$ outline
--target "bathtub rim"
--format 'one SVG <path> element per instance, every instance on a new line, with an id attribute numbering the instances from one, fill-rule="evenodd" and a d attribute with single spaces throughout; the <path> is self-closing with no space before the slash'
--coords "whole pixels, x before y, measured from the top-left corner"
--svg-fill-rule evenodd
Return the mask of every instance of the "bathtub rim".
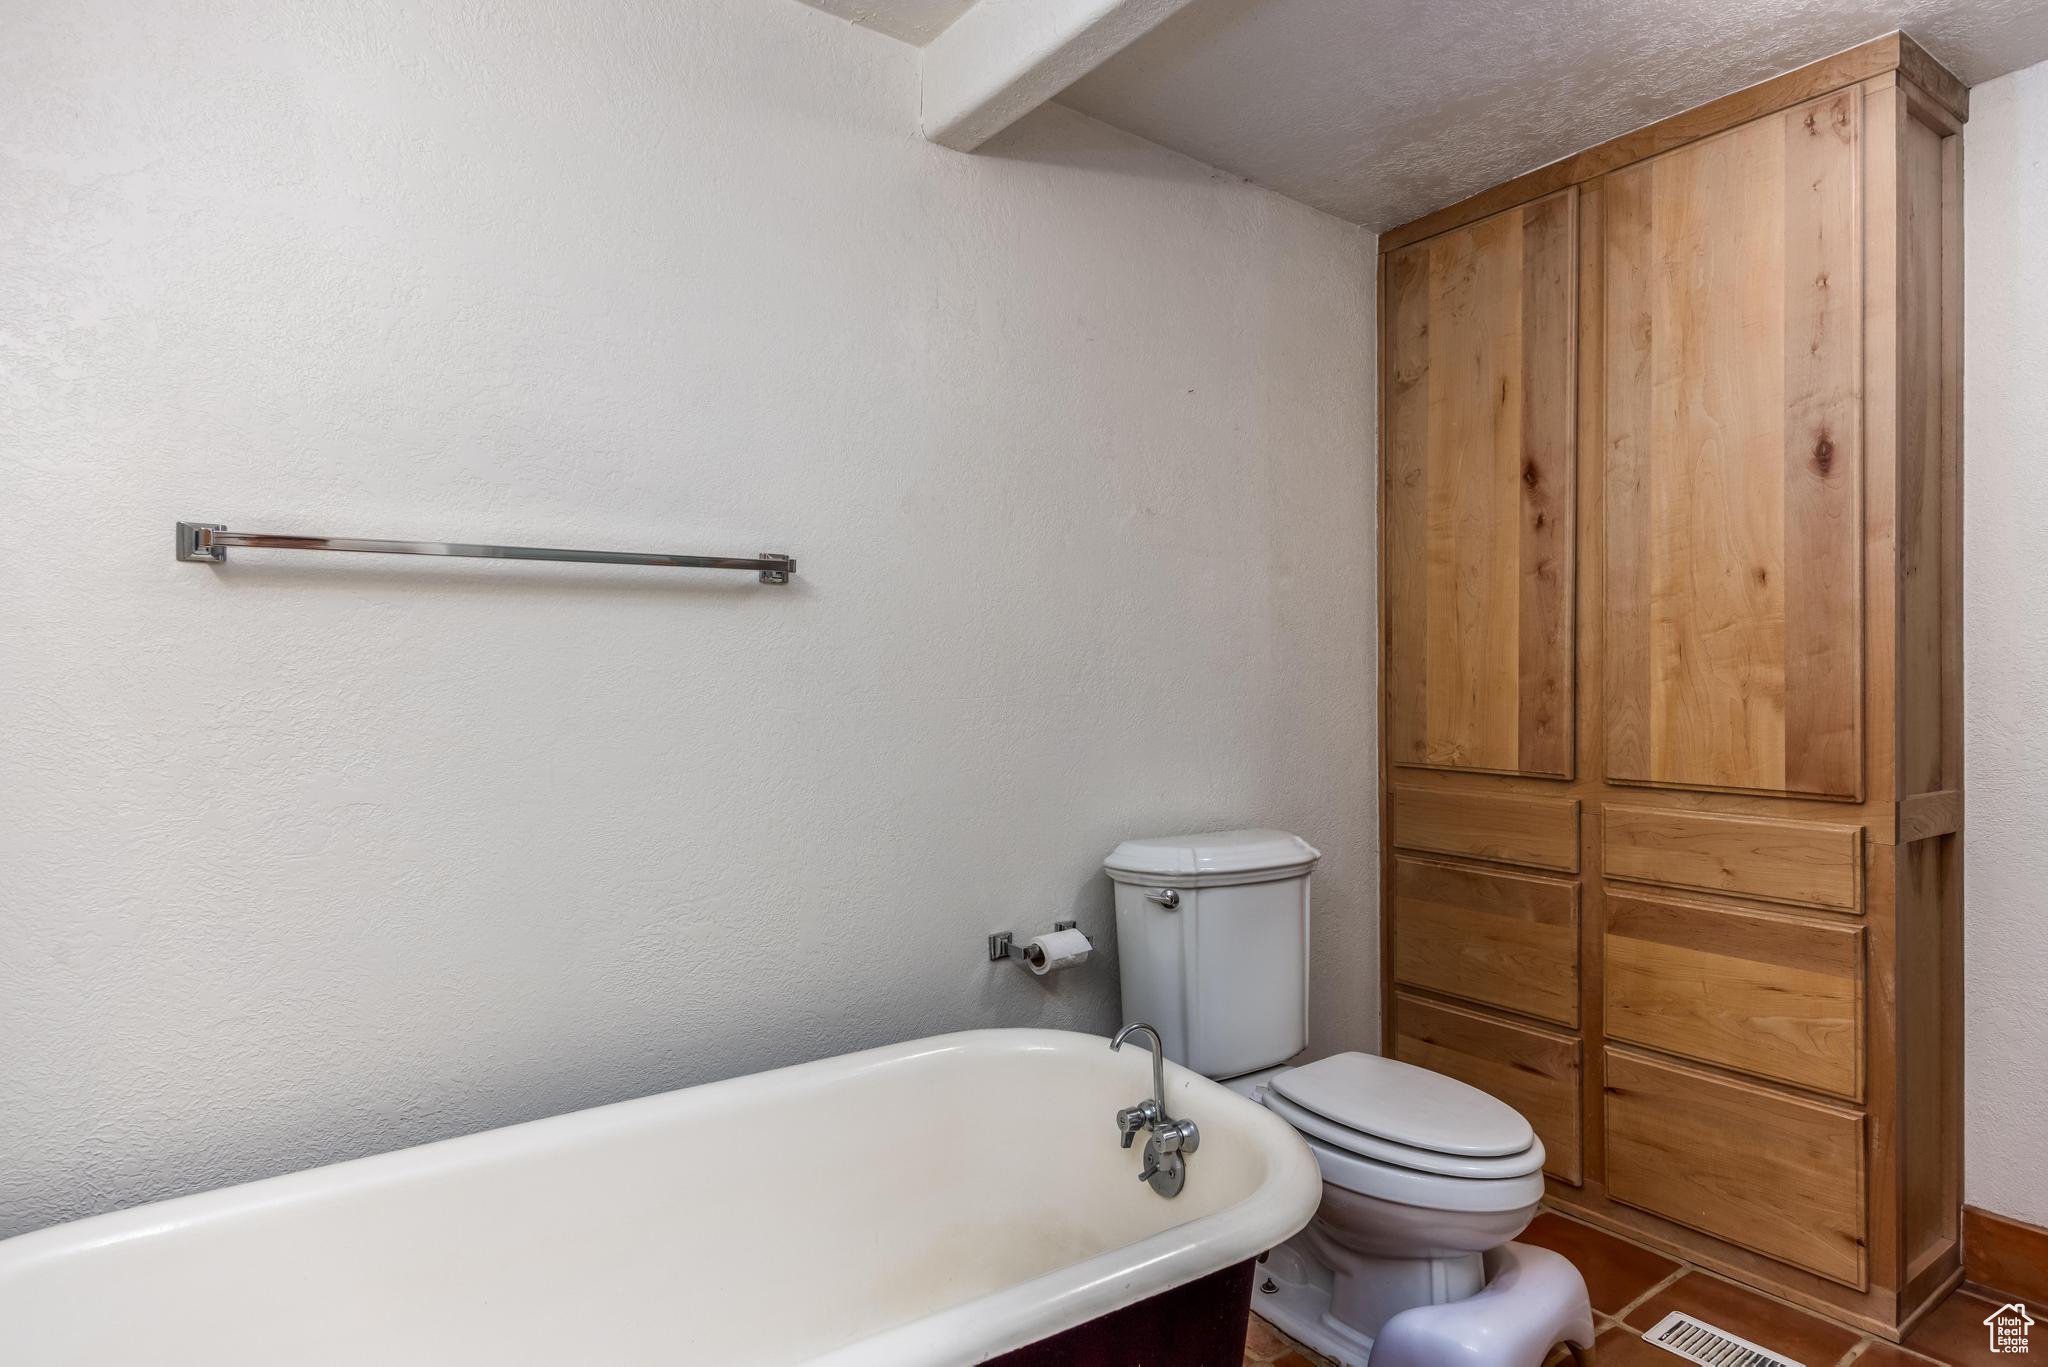
<path id="1" fill-rule="evenodd" d="M 824 1351 L 806 1360 L 818 1367 L 939 1367 L 998 1356 L 1268 1251 L 1304 1227 L 1321 1200 L 1321 1178 L 1311 1151 L 1290 1126 L 1254 1102 L 1170 1061 L 1165 1073 L 1170 1094 L 1193 1089 L 1243 1122 L 1267 1159 L 1264 1179 L 1232 1205 L 1136 1241 Z M 0 1295 L 15 1278 L 119 1244 L 169 1233 L 214 1219 L 253 1216 L 298 1202 L 327 1203 L 373 1184 L 409 1185 L 441 1174 L 560 1148 L 648 1117 L 805 1088 L 822 1073 L 846 1080 L 919 1056 L 978 1048 L 999 1053 L 1108 1049 L 1107 1036 L 1032 1027 L 989 1027 L 913 1039 L 547 1116 L 88 1216 L 0 1240 Z M 1201 1170 L 1199 1153 L 1190 1160 L 1192 1182 Z M 1114 1135 L 1105 1119 L 1105 1143 Z"/>
<path id="2" fill-rule="evenodd" d="M 1293 1128 L 1259 1104 L 1169 1060 L 1165 1078 L 1169 1091 L 1214 1089 L 1214 1100 L 1228 1099 L 1264 1146 L 1269 1158 L 1266 1176 L 1248 1195 L 1214 1213 L 846 1345 L 811 1360 L 807 1367 L 951 1367 L 969 1342 L 980 1363 L 1268 1252 L 1304 1228 L 1322 1201 L 1323 1183 L 1311 1150 Z M 998 1030 L 933 1037 L 934 1042 L 994 1033 L 1060 1037 L 1106 1047 L 1108 1037 L 1056 1030 Z M 1190 1182 L 1196 1180 L 1200 1151 L 1190 1159 Z"/>

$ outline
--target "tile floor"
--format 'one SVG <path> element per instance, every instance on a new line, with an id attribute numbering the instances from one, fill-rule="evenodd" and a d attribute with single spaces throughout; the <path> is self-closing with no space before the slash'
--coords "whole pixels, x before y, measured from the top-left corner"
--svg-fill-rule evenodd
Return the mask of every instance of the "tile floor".
<path id="1" fill-rule="evenodd" d="M 1251 1320 L 1244 1356 L 1245 1367 L 1333 1367 L 1330 1360 L 1297 1343 L 1254 1314 Z"/>
<path id="2" fill-rule="evenodd" d="M 1672 1310 L 1686 1311 L 1810 1367 L 1971 1367 L 2012 1363 L 2012 1354 L 1990 1354 L 1984 1319 L 1998 1304 L 1960 1290 L 1925 1317 L 1900 1347 L 1776 1300 L 1564 1216 L 1546 1210 L 1520 1237 L 1521 1241 L 1552 1249 L 1569 1257 L 1585 1276 L 1598 1330 L 1595 1360 L 1599 1367 L 1674 1367 L 1685 1360 L 1645 1342 L 1640 1334 Z M 1328 1360 L 1294 1342 L 1254 1315 L 1244 1357 L 1246 1367 L 1332 1367 Z M 2043 1352 L 2048 1356 L 2048 1307 L 2035 1306 Z"/>

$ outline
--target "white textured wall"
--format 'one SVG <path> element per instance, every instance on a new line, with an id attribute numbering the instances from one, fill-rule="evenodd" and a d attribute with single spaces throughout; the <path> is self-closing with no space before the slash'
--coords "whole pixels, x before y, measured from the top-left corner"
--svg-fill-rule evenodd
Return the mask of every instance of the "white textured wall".
<path id="1" fill-rule="evenodd" d="M 970 160 L 916 137 L 916 51 L 789 2 L 646 0 L 479 7 L 454 0 L 12 0 L 0 70 L 0 499 L 14 543 L 0 578 L 0 1231 L 904 1037 L 994 1023 L 1112 1026 L 1114 965 L 1043 983 L 981 959 L 984 931 L 1109 915 L 1098 859 L 1120 836 L 1259 822 L 1299 830 L 1327 852 L 1317 888 L 1317 1045 L 1374 1040 L 1371 236 L 1056 107 Z M 795 588 L 660 571 L 239 553 L 223 571 L 172 561 L 178 517 L 254 529 L 797 555 Z"/>
<path id="2" fill-rule="evenodd" d="M 1965 139 L 1965 699 L 1967 812 L 1965 834 L 1966 1013 L 1966 1198 L 1971 1204 L 2048 1225 L 2048 539 L 2048 257 L 2042 253 L 2048 218 L 2048 63 L 1975 87 Z"/>

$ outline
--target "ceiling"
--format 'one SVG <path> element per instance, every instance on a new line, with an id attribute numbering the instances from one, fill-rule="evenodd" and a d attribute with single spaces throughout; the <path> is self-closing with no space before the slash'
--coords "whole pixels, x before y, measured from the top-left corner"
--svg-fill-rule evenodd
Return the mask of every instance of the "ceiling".
<path id="1" fill-rule="evenodd" d="M 803 0 L 808 4 L 863 27 L 871 28 L 914 46 L 923 46 L 973 5 L 974 0 Z"/>
<path id="2" fill-rule="evenodd" d="M 1197 0 L 1060 95 L 1060 102 L 1184 154 L 1375 230 L 1391 227 L 1564 155 L 1900 27 L 1972 84 L 2048 58 L 2048 0 Z M 820 8 L 921 46 L 970 6 L 971 0 L 806 0 Z"/>

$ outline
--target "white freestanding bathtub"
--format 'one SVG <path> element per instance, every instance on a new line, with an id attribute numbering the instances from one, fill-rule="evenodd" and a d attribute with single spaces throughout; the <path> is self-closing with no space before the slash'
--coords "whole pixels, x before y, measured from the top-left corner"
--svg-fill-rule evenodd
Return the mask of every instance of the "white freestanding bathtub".
<path id="1" fill-rule="evenodd" d="M 646 1098 L 110 1214 L 0 1242 L 0 1362 L 10 1367 L 281 1367 L 493 1364 L 821 1364 L 899 1367 L 980 1362 L 1234 1265 L 1277 1245 L 1307 1223 L 1322 1190 L 1313 1158 L 1291 1128 L 1253 1103 L 1169 1064 L 1167 1109 L 1201 1126 L 1183 1194 L 1168 1201 L 1137 1179 L 1142 1144 L 1121 1151 L 1113 1113 L 1150 1093 L 1150 1055 L 1135 1045 L 1113 1054 L 1102 1037 L 1041 1030 L 986 1030 L 921 1040 Z"/>

